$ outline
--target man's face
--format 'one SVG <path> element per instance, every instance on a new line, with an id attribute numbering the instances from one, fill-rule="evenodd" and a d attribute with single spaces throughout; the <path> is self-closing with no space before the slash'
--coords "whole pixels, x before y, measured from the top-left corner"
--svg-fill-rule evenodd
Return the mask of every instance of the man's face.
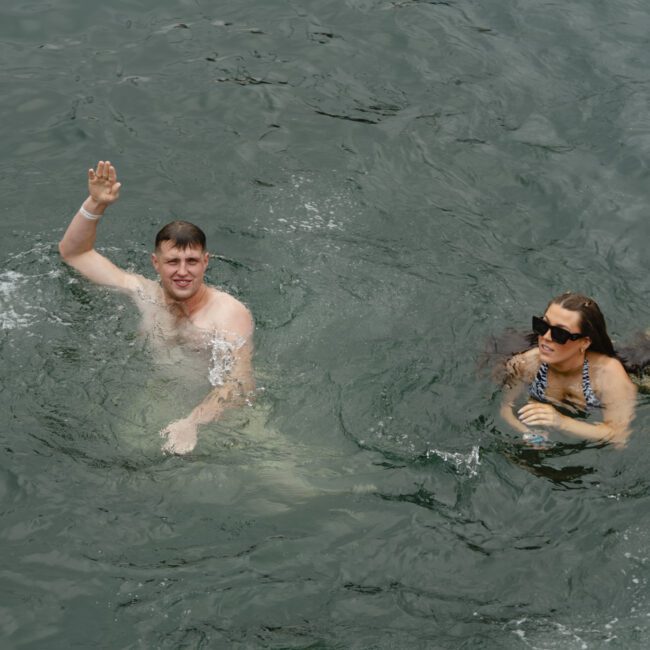
<path id="1" fill-rule="evenodd" d="M 183 250 L 176 247 L 172 241 L 167 240 L 162 242 L 159 248 L 152 255 L 152 263 L 160 278 L 162 287 L 166 296 L 176 301 L 185 301 L 194 296 L 203 284 L 204 275 L 208 265 L 208 253 L 199 247 L 189 247 Z"/>

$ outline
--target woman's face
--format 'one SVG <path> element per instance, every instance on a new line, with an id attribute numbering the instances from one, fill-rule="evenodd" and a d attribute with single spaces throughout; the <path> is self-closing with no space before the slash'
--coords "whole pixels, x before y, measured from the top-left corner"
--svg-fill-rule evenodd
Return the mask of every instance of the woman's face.
<path id="1" fill-rule="evenodd" d="M 563 345 L 552 340 L 550 328 L 543 336 L 538 336 L 538 346 L 541 361 L 552 364 L 561 364 L 575 357 L 579 358 L 590 341 L 590 338 L 581 338 L 574 341 L 569 340 Z M 557 304 L 550 304 L 543 318 L 549 325 L 562 328 L 571 333 L 581 333 L 581 317 L 579 312 L 566 309 Z"/>

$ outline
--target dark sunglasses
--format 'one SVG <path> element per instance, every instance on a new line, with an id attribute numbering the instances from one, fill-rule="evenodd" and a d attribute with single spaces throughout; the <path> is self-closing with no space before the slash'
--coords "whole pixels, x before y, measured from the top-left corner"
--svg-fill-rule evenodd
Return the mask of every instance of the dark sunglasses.
<path id="1" fill-rule="evenodd" d="M 544 336 L 550 328 L 552 341 L 563 345 L 569 340 L 574 341 L 584 337 L 585 335 L 577 333 L 572 333 L 563 328 L 556 326 L 552 326 L 540 317 L 534 316 L 532 318 L 532 328 L 535 333 L 540 336 Z"/>

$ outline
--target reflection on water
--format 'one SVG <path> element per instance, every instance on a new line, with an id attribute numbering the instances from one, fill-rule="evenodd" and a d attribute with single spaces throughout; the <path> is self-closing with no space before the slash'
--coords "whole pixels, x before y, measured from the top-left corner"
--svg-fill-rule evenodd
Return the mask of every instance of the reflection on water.
<path id="1" fill-rule="evenodd" d="M 563 464 L 559 467 L 554 467 L 553 461 L 564 458 L 568 456 L 579 455 L 581 451 L 587 448 L 602 449 L 605 445 L 595 445 L 582 442 L 574 445 L 557 444 L 548 449 L 537 449 L 526 446 L 520 445 L 509 451 L 503 451 L 510 460 L 533 474 L 547 479 L 564 487 L 576 486 L 582 484 L 586 477 L 596 473 L 596 468 L 587 466 Z M 597 478 L 590 483 L 597 486 Z"/>

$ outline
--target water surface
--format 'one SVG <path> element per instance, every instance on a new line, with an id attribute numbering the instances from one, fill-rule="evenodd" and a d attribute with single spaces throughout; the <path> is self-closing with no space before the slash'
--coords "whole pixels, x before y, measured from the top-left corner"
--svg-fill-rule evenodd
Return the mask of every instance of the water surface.
<path id="1" fill-rule="evenodd" d="M 0 634 L 4 648 L 104 647 L 109 648 L 645 648 L 650 642 L 648 573 L 648 397 L 641 395 L 633 436 L 625 451 L 564 443 L 545 453 L 524 449 L 498 419 L 499 389 L 476 368 L 486 340 L 508 327 L 524 328 L 552 295 L 571 288 L 594 296 L 604 309 L 613 338 L 622 342 L 650 324 L 648 271 L 649 10 L 634 0 L 580 3 L 375 1 L 210 3 L 199 1 L 92 4 L 7 1 L 0 10 L 0 113 L 3 119 L 0 326 L 2 424 L 0 467 Z M 160 375 L 151 351 L 137 335 L 138 318 L 127 298 L 88 284 L 59 261 L 55 245 L 84 195 L 85 170 L 99 158 L 113 161 L 124 184 L 122 197 L 101 224 L 98 248 L 118 264 L 153 277 L 147 256 L 156 230 L 174 217 L 196 221 L 206 232 L 213 257 L 208 279 L 245 301 L 256 317 L 256 370 L 260 389 L 256 404 L 203 429 L 196 452 L 186 458 L 163 457 L 157 431 L 192 399 L 178 378 Z"/>

